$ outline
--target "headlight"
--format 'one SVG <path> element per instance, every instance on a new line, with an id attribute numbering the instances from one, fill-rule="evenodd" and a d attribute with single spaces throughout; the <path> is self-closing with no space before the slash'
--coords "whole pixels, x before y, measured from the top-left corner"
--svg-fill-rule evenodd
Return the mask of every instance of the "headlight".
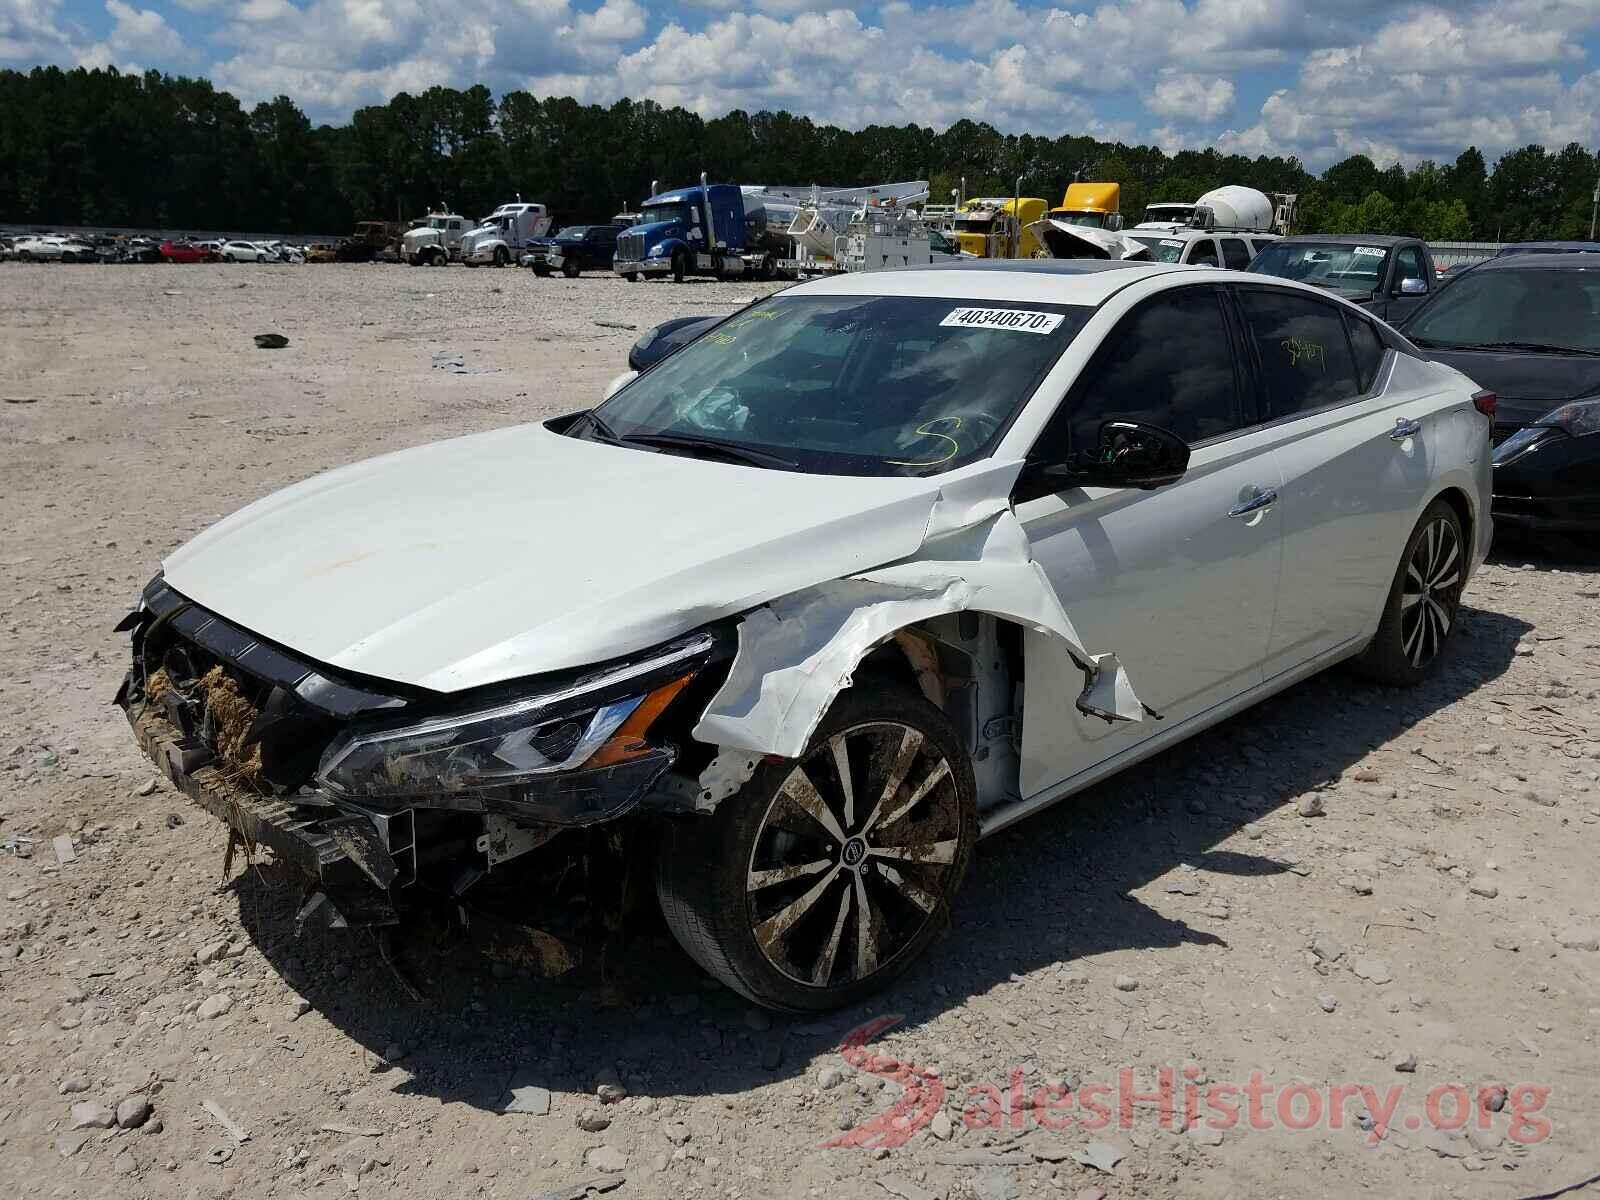
<path id="1" fill-rule="evenodd" d="M 1559 428 L 1576 437 L 1600 432 L 1600 398 L 1568 402 L 1539 418 L 1537 425 Z"/>
<path id="2" fill-rule="evenodd" d="M 1576 437 L 1600 433 L 1600 398 L 1569 402 L 1559 406 L 1512 435 L 1497 447 L 1492 460 L 1497 465 L 1505 464 L 1539 445 L 1565 435 Z"/>
<path id="3" fill-rule="evenodd" d="M 613 668 L 556 691 L 524 697 L 497 706 L 386 729 L 354 729 L 335 740 L 325 752 L 317 773 L 318 781 L 337 794 L 352 797 L 402 796 L 518 788 L 550 775 L 583 767 L 613 766 L 652 752 L 642 735 L 700 668 L 715 644 L 711 634 L 703 633 L 673 644 L 645 659 Z"/>

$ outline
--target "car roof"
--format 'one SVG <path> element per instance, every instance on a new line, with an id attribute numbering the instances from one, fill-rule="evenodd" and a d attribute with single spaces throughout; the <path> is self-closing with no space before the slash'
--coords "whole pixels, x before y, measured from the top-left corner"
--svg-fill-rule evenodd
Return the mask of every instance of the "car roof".
<path id="1" fill-rule="evenodd" d="M 1302 234 L 1286 237 L 1280 240 L 1285 243 L 1313 242 L 1345 245 L 1392 246 L 1402 243 L 1418 241 L 1418 239 L 1400 235 L 1369 234 Z"/>
<path id="2" fill-rule="evenodd" d="M 1001 260 L 978 259 L 865 272 L 849 272 L 804 283 L 787 290 L 785 294 L 925 296 L 956 299 L 1048 302 L 1095 306 L 1123 287 L 1147 277 L 1185 273 L 1237 280 L 1238 273 L 1209 268 L 1123 260 L 1079 260 L 1035 259 Z"/>
<path id="3" fill-rule="evenodd" d="M 1534 254 L 1497 256 L 1477 264 L 1474 273 L 1479 271 L 1530 270 L 1600 270 L 1592 252 L 1546 252 Z"/>
<path id="4" fill-rule="evenodd" d="M 1121 231 L 1130 236 L 1135 236 L 1193 240 L 1212 237 L 1227 238 L 1238 238 L 1247 237 L 1280 240 L 1280 236 L 1269 231 L 1253 230 L 1221 229 L 1211 230 L 1184 228 L 1169 231 L 1165 228 L 1145 228 L 1136 227 Z"/>
<path id="5" fill-rule="evenodd" d="M 1496 256 L 1510 256 L 1518 253 L 1535 252 L 1541 253 L 1580 252 L 1591 253 L 1600 251 L 1600 242 L 1572 240 L 1554 240 L 1550 241 L 1532 241 L 1509 244 L 1498 249 Z"/>

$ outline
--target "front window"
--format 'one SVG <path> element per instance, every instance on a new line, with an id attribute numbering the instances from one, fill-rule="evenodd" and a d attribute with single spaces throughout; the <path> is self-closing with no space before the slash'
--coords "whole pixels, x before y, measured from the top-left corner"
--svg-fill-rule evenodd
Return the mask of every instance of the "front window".
<path id="1" fill-rule="evenodd" d="M 433 217 L 428 220 L 428 227 L 437 230 L 445 230 L 447 222 L 445 218 L 439 217 Z"/>
<path id="2" fill-rule="evenodd" d="M 580 427 L 587 437 L 663 445 L 676 438 L 687 453 L 697 443 L 744 451 L 747 457 L 813 473 L 848 475 L 920 475 L 941 472 L 975 460 L 988 451 L 1093 310 L 1078 306 L 914 297 L 815 296 L 769 300 L 725 322 L 672 355 L 601 404 Z"/>
<path id="3" fill-rule="evenodd" d="M 1387 253 L 1382 247 L 1335 243 L 1300 243 L 1288 244 L 1280 242 L 1265 247 L 1249 265 L 1249 271 L 1272 275 L 1327 288 L 1371 291 L 1377 287 L 1383 274 Z"/>
<path id="4" fill-rule="evenodd" d="M 1064 210 L 1056 210 L 1050 214 L 1052 219 L 1068 225 L 1092 228 L 1104 228 L 1106 219 L 1105 214 L 1092 212 Z"/>
<path id="5" fill-rule="evenodd" d="M 1175 264 L 1180 261 L 1186 243 L 1179 239 L 1133 234 L 1132 239 L 1148 248 L 1154 261 Z"/>
<path id="6" fill-rule="evenodd" d="M 979 216 L 968 216 L 958 217 L 955 222 L 955 228 L 958 233 L 970 233 L 987 235 L 993 222 L 993 214 L 987 214 Z"/>
<path id="7" fill-rule="evenodd" d="M 675 223 L 685 225 L 692 224 L 691 206 L 681 201 L 645 204 L 641 212 L 639 224 Z"/>
<path id="8" fill-rule="evenodd" d="M 957 250 L 940 230 L 929 229 L 929 238 L 930 250 L 936 253 L 955 254 Z"/>
<path id="9" fill-rule="evenodd" d="M 1406 325 L 1406 335 L 1423 347 L 1444 349 L 1505 345 L 1514 348 L 1568 350 L 1600 354 L 1600 270 L 1543 270 L 1531 267 L 1512 270 L 1478 270 L 1469 273 L 1443 290 Z"/>
<path id="10" fill-rule="evenodd" d="M 564 243 L 581 242 L 584 238 L 586 231 L 585 227 L 563 229 L 557 236 L 556 240 Z"/>

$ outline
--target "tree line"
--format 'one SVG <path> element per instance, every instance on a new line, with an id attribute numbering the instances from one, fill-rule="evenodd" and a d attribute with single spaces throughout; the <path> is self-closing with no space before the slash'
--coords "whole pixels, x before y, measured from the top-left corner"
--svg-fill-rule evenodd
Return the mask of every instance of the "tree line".
<path id="1" fill-rule="evenodd" d="M 655 180 L 664 188 L 693 182 L 703 170 L 716 180 L 745 183 L 846 185 L 928 178 L 937 201 L 965 181 L 966 195 L 1038 195 L 1056 202 L 1072 179 L 1119 181 L 1130 224 L 1150 201 L 1190 201 L 1222 183 L 1300 194 L 1300 232 L 1393 232 L 1440 240 L 1505 240 L 1586 237 L 1600 157 L 1575 142 L 1554 152 L 1532 144 L 1503 154 L 1492 168 L 1477 147 L 1465 148 L 1453 162 L 1381 167 L 1359 154 L 1314 175 L 1296 157 L 1227 155 L 1213 148 L 1173 153 L 1072 135 L 1002 134 L 989 124 L 963 119 L 942 132 L 915 125 L 841 128 L 785 112 L 733 112 L 708 120 L 682 108 L 624 99 L 605 107 L 517 91 L 496 98 L 482 84 L 462 90 L 438 87 L 356 110 L 347 125 L 316 125 L 285 95 L 247 109 L 203 78 L 40 66 L 28 72 L 0 71 L 0 219 L 18 223 L 330 233 L 364 219 L 409 220 L 440 204 L 473 218 L 518 195 L 545 203 L 562 223 L 601 219 L 639 204 Z"/>

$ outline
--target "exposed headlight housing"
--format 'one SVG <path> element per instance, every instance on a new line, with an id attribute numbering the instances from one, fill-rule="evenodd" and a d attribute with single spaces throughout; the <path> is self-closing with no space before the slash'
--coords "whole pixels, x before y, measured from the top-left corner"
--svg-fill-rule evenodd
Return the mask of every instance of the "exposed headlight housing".
<path id="1" fill-rule="evenodd" d="M 1502 465 L 1544 443 L 1565 436 L 1577 437 L 1600 434 L 1600 397 L 1565 403 L 1545 414 L 1537 420 L 1514 433 L 1496 448 L 1492 460 L 1497 465 Z"/>
<path id="2" fill-rule="evenodd" d="M 329 745 L 317 770 L 318 782 L 335 795 L 355 799 L 482 793 L 509 802 L 490 807 L 518 807 L 518 799 L 530 791 L 547 791 L 553 777 L 588 769 L 599 771 L 655 758 L 663 770 L 672 756 L 643 740 L 649 726 L 704 665 L 716 644 L 711 633 L 702 633 L 667 646 L 639 660 L 612 667 L 566 686 L 475 710 L 438 716 L 400 726 L 352 728 Z"/>

